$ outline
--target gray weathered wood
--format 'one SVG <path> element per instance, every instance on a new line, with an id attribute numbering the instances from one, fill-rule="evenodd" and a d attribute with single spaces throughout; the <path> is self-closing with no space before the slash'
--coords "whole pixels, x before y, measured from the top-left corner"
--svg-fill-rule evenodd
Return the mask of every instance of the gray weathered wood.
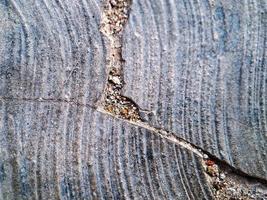
<path id="1" fill-rule="evenodd" d="M 123 57 L 126 63 L 124 69 L 124 79 L 126 83 L 124 89 L 124 95 L 130 97 L 144 110 L 143 115 L 149 123 L 153 126 L 173 132 L 178 136 L 199 146 L 236 167 L 252 175 L 267 178 L 267 103 L 267 86 L 266 43 L 266 1 L 262 0 L 244 1 L 227 0 L 219 1 L 197 1 L 161 0 L 157 1 L 147 0 L 134 0 L 131 8 L 131 12 L 128 23 L 125 29 L 123 48 Z"/>
<path id="2" fill-rule="evenodd" d="M 99 29 L 100 21 L 100 4 L 95 1 L 31 1 L 33 0 L 22 1 L 12 0 L 10 1 L 0 0 L 0 9 L 1 20 L 0 39 L 1 46 L 0 55 L 0 95 L 5 97 L 22 98 L 69 99 L 74 101 L 85 102 L 92 105 L 99 99 L 105 85 L 106 79 L 105 54 L 106 49 L 103 38 L 100 33 Z"/>
<path id="3" fill-rule="evenodd" d="M 67 103 L 5 101 L 1 101 L 0 144 L 0 199 L 135 199 L 211 199 L 212 197 L 199 157 L 196 157 L 193 153 L 163 139 L 149 131 L 97 112 L 88 107 L 75 105 Z"/>
<path id="4" fill-rule="evenodd" d="M 210 198 L 211 194 L 199 159 L 192 153 L 166 141 L 144 129 L 133 126 L 94 111 L 90 108 L 100 97 L 106 82 L 105 45 L 104 40 L 99 31 L 100 15 L 100 5 L 94 1 L 0 1 L 1 22 L 0 93 L 1 97 L 0 111 L 0 199 L 140 199 L 147 198 L 166 199 L 179 197 L 189 199 L 199 197 Z M 201 176 L 201 183 L 197 178 Z"/>
<path id="5" fill-rule="evenodd" d="M 114 27 L 126 24 L 123 34 L 122 48 L 119 41 L 109 41 L 121 39 L 119 31 L 110 36 L 108 31 L 103 35 L 100 31 L 104 0 L 0 0 L 0 200 L 19 199 L 138 199 L 215 199 L 219 197 L 233 197 L 232 192 L 248 197 L 266 197 L 266 168 L 267 164 L 266 151 L 266 129 L 267 117 L 266 98 L 267 68 L 265 63 L 266 29 L 266 4 L 264 0 L 242 1 L 227 0 L 223 1 L 133 0 L 130 6 L 129 21 L 125 18 L 116 26 L 116 20 L 128 11 L 121 12 L 119 6 L 104 23 L 115 23 Z M 134 122 L 117 118 L 103 110 L 104 92 L 107 85 L 108 69 L 119 63 L 119 74 L 124 97 L 135 106 L 140 108 L 141 116 L 148 122 Z M 219 183 L 226 183 L 220 191 L 217 180 L 222 175 L 226 176 Z M 211 157 L 205 157 L 198 147 L 210 153 Z M 219 159 L 228 162 L 230 166 L 224 165 Z M 121 47 L 125 66 L 121 58 Z M 112 51 L 119 55 L 112 56 Z"/>

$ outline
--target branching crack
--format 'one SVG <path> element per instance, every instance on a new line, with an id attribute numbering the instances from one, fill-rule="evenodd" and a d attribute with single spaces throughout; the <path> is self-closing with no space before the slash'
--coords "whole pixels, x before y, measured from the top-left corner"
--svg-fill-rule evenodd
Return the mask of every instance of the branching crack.
<path id="1" fill-rule="evenodd" d="M 252 176 L 246 173 L 241 170 L 234 167 L 229 164 L 197 146 L 189 142 L 182 138 L 178 137 L 176 133 L 171 133 L 161 129 L 157 129 L 144 122 L 140 121 L 131 121 L 127 119 L 120 119 L 121 117 L 115 115 L 100 108 L 98 108 L 97 111 L 105 115 L 109 115 L 113 117 L 135 126 L 143 128 L 150 131 L 151 133 L 159 136 L 192 152 L 203 160 L 203 166 L 207 174 L 207 178 L 210 182 L 216 199 L 229 199 L 230 197 L 233 199 L 266 199 L 267 195 L 267 182 L 264 178 L 256 177 Z M 79 102 L 67 99 L 39 98 L 26 98 L 4 97 L 0 97 L 0 100 L 7 101 L 15 101 L 38 102 L 69 103 L 77 106 L 88 107 L 93 109 L 97 109 L 95 107 L 89 104 Z"/>
<path id="2" fill-rule="evenodd" d="M 131 0 L 106 0 L 103 9 L 101 26 L 100 30 L 104 34 L 108 41 L 107 63 L 108 77 L 107 83 L 104 94 L 101 99 L 101 103 L 97 110 L 102 113 L 108 114 L 116 118 L 121 118 L 136 126 L 145 128 L 153 133 L 194 153 L 203 159 L 203 167 L 207 174 L 207 178 L 210 182 L 216 199 L 252 199 L 264 197 L 264 193 L 260 190 L 253 194 L 253 187 L 258 183 L 266 189 L 266 180 L 256 177 L 251 176 L 223 161 L 206 151 L 180 137 L 176 134 L 152 127 L 141 119 L 138 105 L 128 98 L 122 95 L 122 90 L 125 83 L 123 79 L 123 71 L 124 61 L 122 57 L 122 31 L 128 19 L 130 4 L 131 6 Z M 237 189 L 242 187 L 242 190 Z"/>
<path id="3" fill-rule="evenodd" d="M 130 4 L 131 6 L 131 0 L 106 0 L 103 7 L 101 26 L 100 30 L 105 36 L 108 41 L 107 60 L 108 79 L 105 90 L 100 101 L 100 106 L 98 106 L 97 111 L 124 121 L 137 127 L 141 127 L 163 138 L 192 152 L 203 160 L 203 168 L 205 169 L 208 181 L 209 180 L 216 199 L 267 199 L 266 195 L 267 181 L 259 177 L 254 177 L 234 167 L 222 160 L 216 157 L 203 149 L 184 139 L 177 136 L 177 134 L 168 132 L 164 130 L 153 127 L 141 119 L 138 106 L 130 99 L 122 95 L 122 90 L 125 83 L 123 79 L 123 71 L 124 61 L 122 57 L 122 31 L 128 19 Z M 31 98 L 0 97 L 0 100 L 13 100 L 22 101 L 43 102 L 70 103 L 79 106 L 83 106 L 97 109 L 94 106 L 76 101 L 67 99 Z"/>

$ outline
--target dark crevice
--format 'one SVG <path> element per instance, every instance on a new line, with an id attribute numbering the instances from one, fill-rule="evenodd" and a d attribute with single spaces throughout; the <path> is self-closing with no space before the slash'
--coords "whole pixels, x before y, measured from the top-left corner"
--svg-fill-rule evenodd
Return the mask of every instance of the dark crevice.
<path id="1" fill-rule="evenodd" d="M 210 160 L 215 163 L 221 170 L 229 172 L 229 174 L 235 174 L 245 179 L 251 183 L 260 183 L 267 187 L 267 180 L 261 177 L 252 176 L 245 172 L 231 165 L 225 161 L 215 156 L 207 151 L 184 139 L 177 136 L 177 134 L 168 132 L 164 130 L 152 127 L 148 124 L 140 121 L 135 122 L 127 119 L 120 119 L 125 122 L 133 125 L 139 127 L 149 130 L 163 138 L 167 139 L 169 141 L 185 148 L 193 152 L 202 157 L 204 161 L 206 160 Z M 33 102 L 52 103 L 50 102 L 57 103 L 68 103 L 73 104 L 77 106 L 88 107 L 93 109 L 97 109 L 96 107 L 89 104 L 80 103 L 76 101 L 64 99 L 42 98 L 27 98 L 5 97 L 0 97 L 0 100 L 9 101 L 18 101 Z M 108 112 L 103 112 L 100 110 L 96 110 L 102 113 L 107 114 L 118 119 L 121 117 Z"/>
<path id="2" fill-rule="evenodd" d="M 234 173 L 250 180 L 257 182 L 259 182 L 267 186 L 267 180 L 263 178 L 259 177 L 252 176 L 237 168 L 230 165 L 230 164 L 223 160 L 215 156 L 207 151 L 192 143 L 191 143 L 184 139 L 177 136 L 175 135 L 177 134 L 167 132 L 167 131 L 152 127 L 149 124 L 141 122 L 136 122 L 131 124 L 135 125 L 133 126 L 143 127 L 143 128 L 151 130 L 159 135 L 168 139 L 171 141 L 175 141 L 171 138 L 175 138 L 176 142 L 178 145 L 182 143 L 191 147 L 186 148 L 188 149 L 192 149 L 208 156 L 210 160 L 212 160 L 216 163 L 223 168 L 227 168 L 228 169 Z M 83 106 L 88 107 L 93 109 L 97 108 L 89 104 L 80 103 L 76 101 L 64 99 L 42 98 L 27 98 L 5 97 L 0 97 L 0 100 L 9 101 L 15 101 L 36 102 L 40 102 L 47 103 L 45 102 L 64 103 L 68 103 L 73 104 L 79 106 Z M 105 114 L 109 114 L 114 117 L 113 113 L 103 113 Z M 125 122 L 129 122 L 126 118 Z M 120 116 L 115 116 L 116 117 L 120 118 L 118 117 Z"/>
<path id="3" fill-rule="evenodd" d="M 122 32 L 127 22 L 130 8 L 132 2 L 129 0 L 106 0 L 103 6 L 103 12 L 100 30 L 108 41 L 107 57 L 106 59 L 108 75 L 106 86 L 98 107 L 83 103 L 73 100 L 64 99 L 42 98 L 27 98 L 5 97 L 0 97 L 0 100 L 15 101 L 38 102 L 70 103 L 79 106 L 89 107 L 95 109 L 104 114 L 108 114 L 114 117 L 124 119 L 125 123 L 130 123 L 135 126 L 144 128 L 170 141 L 171 142 L 181 146 L 203 158 L 203 166 L 211 180 L 211 185 L 215 188 L 216 192 L 221 191 L 226 187 L 226 180 L 229 180 L 234 183 L 238 183 L 240 187 L 243 185 L 242 181 L 249 183 L 244 187 L 249 189 L 250 185 L 262 184 L 266 190 L 267 184 L 267 180 L 263 178 L 250 175 L 224 161 L 192 143 L 174 134 L 161 129 L 158 129 L 144 122 L 140 115 L 140 111 L 142 111 L 136 103 L 131 99 L 122 95 L 122 90 L 125 83 L 123 79 L 123 67 L 125 63 L 122 57 Z M 221 174 L 227 174 L 225 179 L 221 181 L 218 181 Z M 101 111 L 101 108 L 106 111 L 105 112 Z"/>

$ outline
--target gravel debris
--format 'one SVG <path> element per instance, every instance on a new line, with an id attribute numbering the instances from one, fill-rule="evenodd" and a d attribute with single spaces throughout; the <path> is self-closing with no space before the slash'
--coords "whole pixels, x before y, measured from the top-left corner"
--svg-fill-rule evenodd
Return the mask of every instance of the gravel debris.
<path id="1" fill-rule="evenodd" d="M 131 4 L 131 0 L 107 0 L 104 5 L 104 12 L 102 16 L 101 31 L 107 38 L 109 42 L 108 55 L 107 59 L 109 74 L 103 102 L 103 106 L 106 111 L 118 117 L 134 121 L 140 121 L 141 118 L 139 112 L 138 106 L 130 99 L 122 95 L 122 89 L 124 84 L 123 77 L 123 69 L 124 61 L 122 58 L 122 38 L 121 34 L 124 27 L 127 21 L 129 8 Z"/>
<path id="2" fill-rule="evenodd" d="M 219 173 L 221 174 L 219 176 L 220 180 L 224 180 L 226 177 L 227 176 L 223 173 Z"/>
<path id="3" fill-rule="evenodd" d="M 106 35 L 112 35 L 116 36 L 116 35 L 120 34 L 128 19 L 128 14 L 129 8 L 131 4 L 131 0 L 106 0 L 106 2 L 104 2 L 104 11 L 101 26 L 101 31 Z"/>
<path id="4" fill-rule="evenodd" d="M 111 76 L 110 75 L 109 80 L 113 82 L 113 84 L 117 85 L 121 85 L 122 83 L 119 76 Z"/>
<path id="5" fill-rule="evenodd" d="M 225 166 L 220 165 L 215 162 L 207 157 L 204 157 L 204 167 L 208 176 L 208 180 L 210 181 L 212 190 L 216 200 L 263 200 L 267 199 L 267 186 L 249 178 L 239 175 L 234 172 L 230 169 Z"/>

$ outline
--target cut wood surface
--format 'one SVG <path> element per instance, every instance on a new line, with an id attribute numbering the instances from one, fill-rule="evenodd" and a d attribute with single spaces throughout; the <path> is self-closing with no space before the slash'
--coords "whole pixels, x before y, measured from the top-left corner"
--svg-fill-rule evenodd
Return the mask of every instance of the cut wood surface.
<path id="1" fill-rule="evenodd" d="M 200 158 L 196 156 L 191 152 L 165 140 L 145 129 L 134 126 L 117 119 L 95 111 L 88 107 L 72 105 L 68 103 L 10 102 L 2 102 L 1 116 L 4 116 L 2 126 L 4 130 L 1 134 L 1 181 L 2 198 L 11 199 L 56 199 L 60 198 L 65 199 L 194 199 L 199 197 L 206 199 L 211 199 L 211 192 L 207 183 Z"/>
<path id="2" fill-rule="evenodd" d="M 267 67 L 265 62 L 266 56 L 266 0 L 245 1 L 229 0 L 220 1 L 168 0 L 0 0 L 0 200 L 23 199 L 27 200 L 82 199 L 157 199 L 200 199 L 267 199 Z"/>
<path id="3" fill-rule="evenodd" d="M 267 89 L 266 40 L 266 1 L 237 1 L 233 0 L 213 1 L 152 1 L 135 0 L 131 7 L 131 13 L 123 37 L 123 59 L 125 60 L 124 75 L 125 84 L 124 95 L 129 97 L 135 101 L 143 111 L 143 116 L 152 126 L 167 130 L 206 150 L 236 167 L 252 175 L 267 179 Z"/>
<path id="4" fill-rule="evenodd" d="M 104 40 L 99 31 L 100 19 L 100 5 L 95 1 L 33 1 L 29 0 L 25 1 L 21 1 L 13 0 L 9 1 L 1 0 L 0 5 L 1 24 L 0 37 L 1 46 L 0 55 L 1 66 L 0 71 L 0 95 L 6 97 L 32 99 L 38 98 L 49 99 L 67 99 L 93 105 L 99 99 L 106 82 L 105 54 L 106 50 Z"/>

